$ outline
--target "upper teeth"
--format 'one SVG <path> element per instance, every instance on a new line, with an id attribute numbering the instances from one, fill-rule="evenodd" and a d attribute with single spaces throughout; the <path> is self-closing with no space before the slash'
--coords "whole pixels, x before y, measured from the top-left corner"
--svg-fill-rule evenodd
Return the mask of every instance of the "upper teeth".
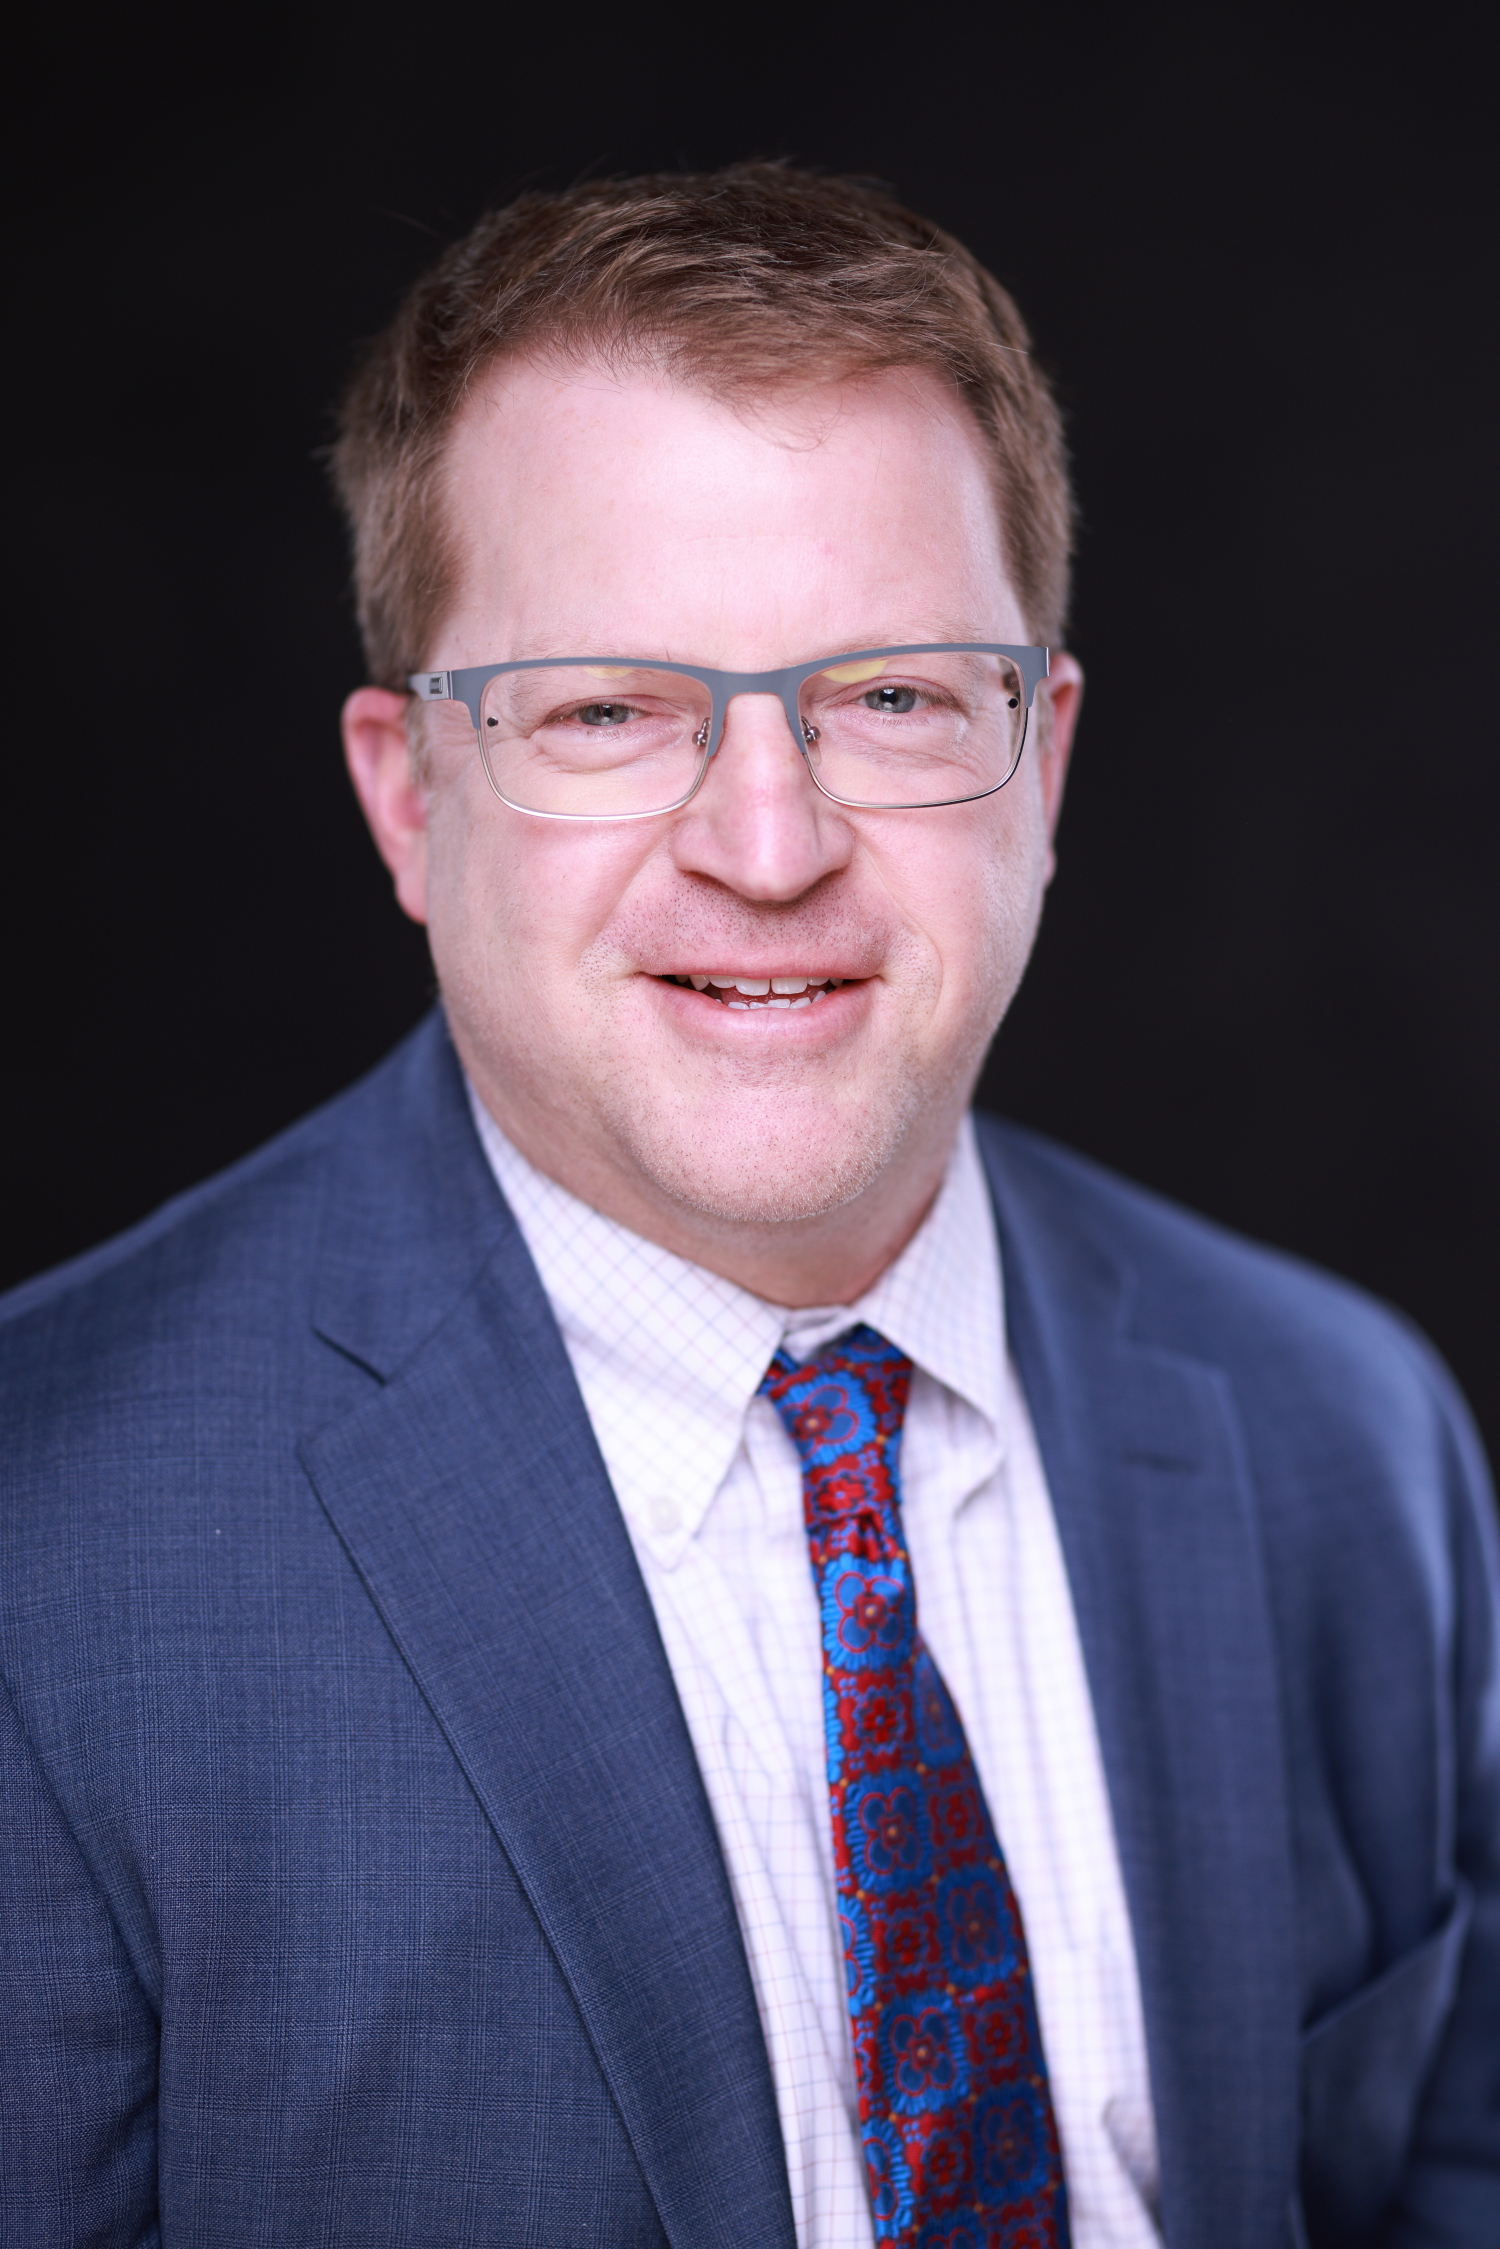
<path id="1" fill-rule="evenodd" d="M 811 984 L 834 984 L 838 979 L 801 976 L 780 976 L 772 978 L 691 973 L 687 979 L 695 989 L 701 991 L 710 986 L 718 990 L 735 990 L 746 997 L 763 997 L 769 994 L 792 996 L 804 994 Z"/>

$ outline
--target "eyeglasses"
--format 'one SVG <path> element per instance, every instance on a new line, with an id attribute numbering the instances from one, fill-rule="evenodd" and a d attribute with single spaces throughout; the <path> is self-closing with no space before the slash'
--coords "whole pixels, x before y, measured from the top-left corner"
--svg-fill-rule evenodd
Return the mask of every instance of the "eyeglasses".
<path id="1" fill-rule="evenodd" d="M 546 818 L 629 821 L 679 810 L 694 795 L 721 744 L 730 701 L 742 694 L 775 694 L 812 779 L 824 796 L 852 808 L 878 810 L 934 808 L 988 797 L 1012 778 L 1022 754 L 1036 687 L 1049 671 L 1047 648 L 943 642 L 855 651 L 763 673 L 734 673 L 699 666 L 619 656 L 547 658 L 410 675 L 408 686 L 423 703 L 457 703 L 467 708 L 493 793 L 515 810 Z"/>

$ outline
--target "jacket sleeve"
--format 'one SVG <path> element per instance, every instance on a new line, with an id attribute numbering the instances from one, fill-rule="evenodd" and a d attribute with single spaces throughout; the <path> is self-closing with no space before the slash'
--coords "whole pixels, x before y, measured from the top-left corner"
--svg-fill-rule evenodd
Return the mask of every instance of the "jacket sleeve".
<path id="1" fill-rule="evenodd" d="M 157 2024 L 105 1901 L 17 1719 L 12 1696 L 0 1685 L 0 2054 L 0 2243 L 18 2249 L 149 2249 L 157 2242 L 156 2137 Z"/>
<path id="2" fill-rule="evenodd" d="M 1404 2174 L 1380 2236 L 1380 2249 L 1493 2249 L 1500 2240 L 1500 1553 L 1494 1499 L 1477 1437 L 1443 1370 L 1452 1442 L 1453 1538 L 1456 1620 L 1453 1686 L 1457 1704 L 1453 1853 L 1458 1875 L 1473 1892 L 1473 1912 L 1459 1970 L 1455 1999 L 1418 2116 Z"/>

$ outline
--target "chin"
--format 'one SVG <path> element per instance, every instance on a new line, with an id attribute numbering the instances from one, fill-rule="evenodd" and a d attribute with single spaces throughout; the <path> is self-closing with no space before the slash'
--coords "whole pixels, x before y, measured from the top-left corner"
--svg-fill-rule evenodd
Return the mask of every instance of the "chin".
<path id="1" fill-rule="evenodd" d="M 716 1105 L 705 1113 L 617 1113 L 610 1123 L 642 1174 L 676 1207 L 722 1226 L 776 1227 L 819 1219 L 854 1201 L 874 1185 L 898 1154 L 923 1103 L 916 1086 L 849 1110 L 793 1100 L 747 1100 L 727 1116 Z"/>

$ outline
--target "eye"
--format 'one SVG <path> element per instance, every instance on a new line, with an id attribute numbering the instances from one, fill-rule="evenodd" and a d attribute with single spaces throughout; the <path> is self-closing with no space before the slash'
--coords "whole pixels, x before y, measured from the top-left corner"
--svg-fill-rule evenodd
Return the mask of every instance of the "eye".
<path id="1" fill-rule="evenodd" d="M 895 686 L 882 686 L 865 694 L 861 699 L 865 706 L 875 711 L 895 715 L 904 715 L 916 709 L 918 699 L 916 691 L 909 687 Z"/>
<path id="2" fill-rule="evenodd" d="M 636 714 L 633 707 L 620 703 L 597 702 L 586 705 L 576 711 L 573 715 L 583 726 L 606 727 L 624 724 Z"/>

